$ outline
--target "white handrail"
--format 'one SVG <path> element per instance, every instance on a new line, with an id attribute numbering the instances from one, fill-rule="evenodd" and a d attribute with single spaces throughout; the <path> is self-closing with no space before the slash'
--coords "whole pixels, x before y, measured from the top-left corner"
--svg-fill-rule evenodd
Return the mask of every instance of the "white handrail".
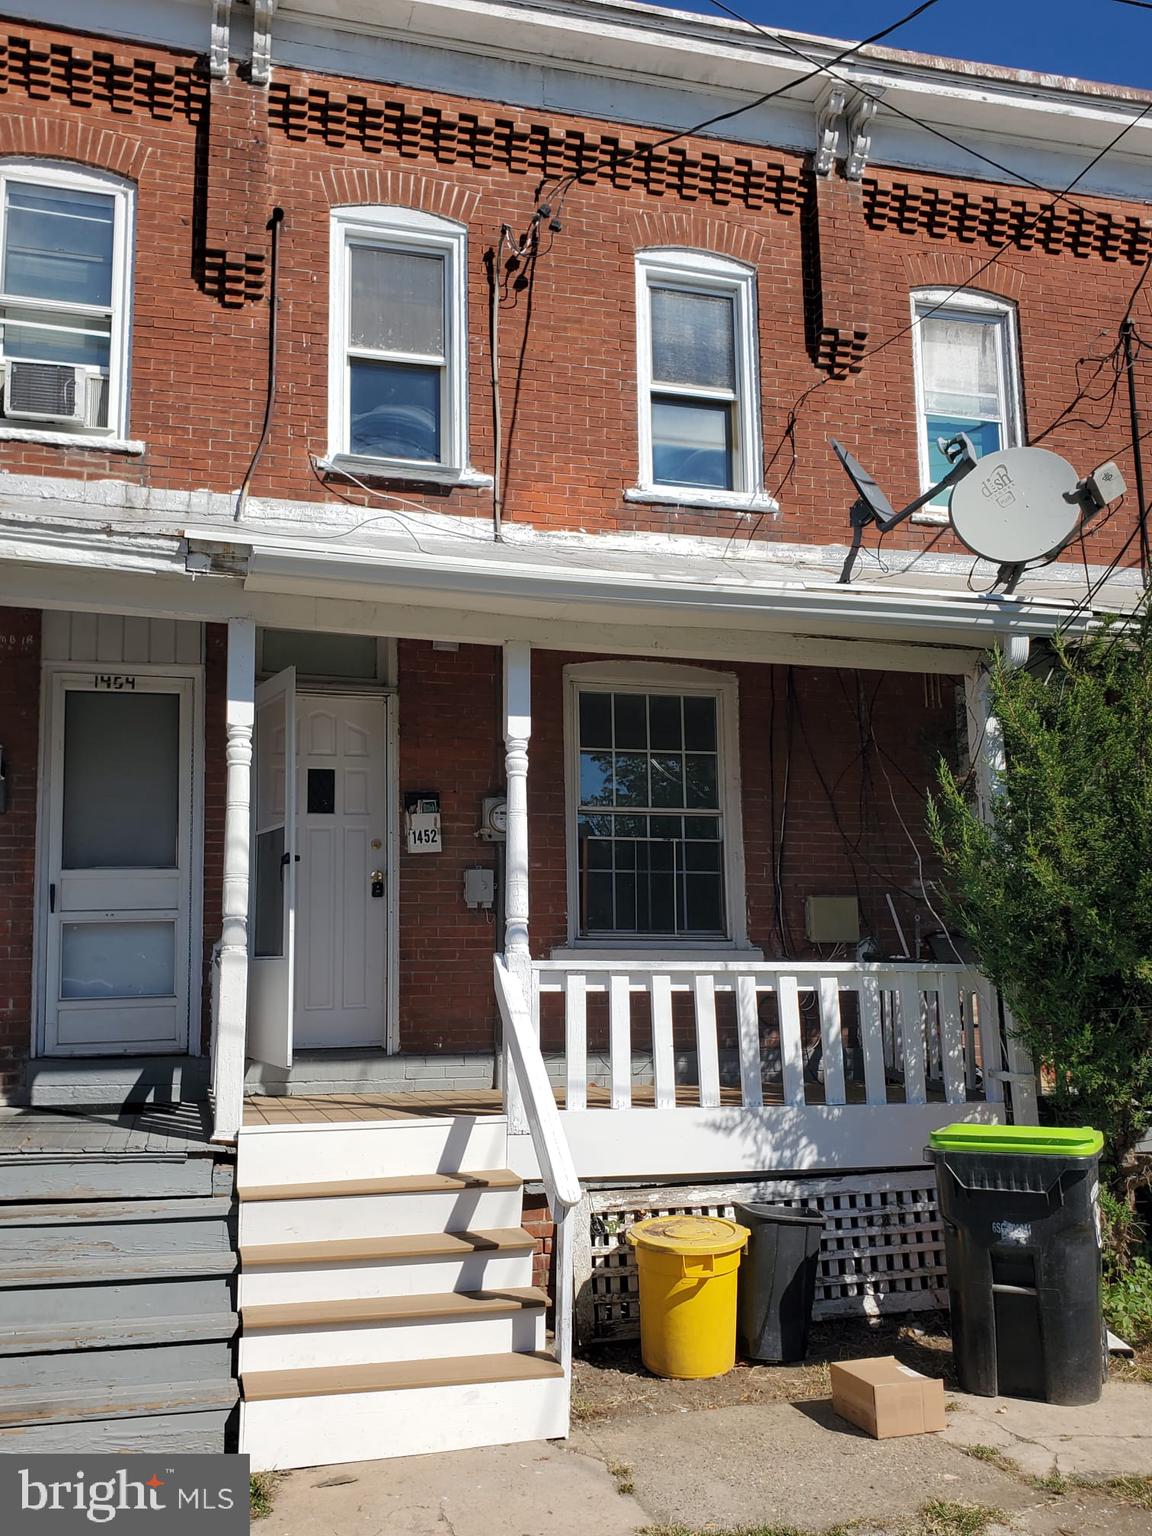
<path id="1" fill-rule="evenodd" d="M 582 1193 L 547 1070 L 532 1023 L 528 1003 L 502 956 L 494 957 L 495 987 L 504 1030 L 504 1037 L 520 1087 L 529 1127 L 550 1203 L 567 1210 L 579 1203 Z"/>
<path id="2" fill-rule="evenodd" d="M 569 1384 L 571 1379 L 575 1312 L 574 1209 L 582 1199 L 582 1191 L 523 988 L 500 954 L 494 956 L 495 988 L 503 1026 L 507 1062 L 516 1081 L 553 1216 L 555 1265 L 554 1332 L 559 1360 Z"/>

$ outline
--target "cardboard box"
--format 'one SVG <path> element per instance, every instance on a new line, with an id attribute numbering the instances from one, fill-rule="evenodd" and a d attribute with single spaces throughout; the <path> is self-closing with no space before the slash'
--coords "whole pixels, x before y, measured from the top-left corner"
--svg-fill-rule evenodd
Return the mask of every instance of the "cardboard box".
<path id="1" fill-rule="evenodd" d="M 925 1377 L 889 1356 L 831 1365 L 832 1403 L 835 1412 L 877 1439 L 942 1431 L 946 1428 L 943 1381 Z"/>

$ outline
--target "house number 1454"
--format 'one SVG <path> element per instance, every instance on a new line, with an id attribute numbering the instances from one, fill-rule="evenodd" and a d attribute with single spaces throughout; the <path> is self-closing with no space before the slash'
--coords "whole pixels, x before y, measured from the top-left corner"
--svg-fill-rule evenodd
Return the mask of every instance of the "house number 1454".
<path id="1" fill-rule="evenodd" d="M 136 690 L 136 677 L 132 675 L 114 674 L 96 674 L 94 678 L 94 687 L 98 690 L 109 690 L 113 691 Z"/>

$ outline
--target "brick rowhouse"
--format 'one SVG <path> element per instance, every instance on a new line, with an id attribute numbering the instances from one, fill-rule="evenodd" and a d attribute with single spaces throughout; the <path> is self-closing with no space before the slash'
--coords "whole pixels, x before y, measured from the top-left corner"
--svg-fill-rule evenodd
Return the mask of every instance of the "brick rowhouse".
<path id="1" fill-rule="evenodd" d="M 0 155 L 72 162 L 116 173 L 136 187 L 130 424 L 143 453 L 4 440 L 0 463 L 9 474 L 133 481 L 155 490 L 234 492 L 259 438 L 267 377 L 269 215 L 283 208 L 279 376 L 271 433 L 252 486 L 254 496 L 385 509 L 367 489 L 315 466 L 327 447 L 329 213 L 335 205 L 392 204 L 448 215 L 468 226 L 470 460 L 484 472 L 495 468 L 487 258 L 502 227 L 527 228 L 541 187 L 580 172 L 534 261 L 499 271 L 505 520 L 586 534 L 685 534 L 819 546 L 847 541 L 850 494 L 826 443 L 833 434 L 858 451 L 898 505 L 919 491 L 909 294 L 915 287 L 971 284 L 1017 305 L 1025 431 L 1087 470 L 1125 442 L 1118 420 L 1101 433 L 1098 401 L 1068 412 L 1078 374 L 1106 349 L 1152 249 L 1152 220 L 1141 206 L 1079 194 L 1047 211 L 1044 194 L 1014 185 L 870 168 L 858 184 L 815 176 L 808 156 L 730 139 L 691 136 L 654 150 L 655 130 L 278 67 L 267 90 L 236 76 L 211 80 L 202 57 L 28 25 L 13 19 L 0 35 Z M 954 750 L 957 706 L 952 680 L 744 663 L 721 667 L 738 675 L 749 938 L 768 952 L 803 952 L 803 894 L 858 893 L 868 929 L 890 938 L 887 896 L 916 888 L 922 800 L 940 750 Z M 401 791 L 436 782 L 443 796 L 445 855 L 400 864 L 400 1046 L 419 1052 L 491 1050 L 493 923 L 459 901 L 462 869 L 491 858 L 474 840 L 479 799 L 502 786 L 499 653 L 483 645 L 440 653 L 422 640 L 399 645 Z M 634 253 L 653 246 L 688 246 L 740 259 L 756 268 L 761 409 L 768 490 L 779 490 L 780 515 L 669 507 L 624 500 L 638 476 Z M 7 609 L 0 658 L 5 747 L 15 765 L 0 833 L 4 889 L 0 1046 L 9 1065 L 28 1053 L 38 679 L 37 614 Z M 561 668 L 573 655 L 536 653 L 530 787 L 533 948 L 543 954 L 566 937 Z M 223 632 L 207 630 L 204 969 L 219 923 L 223 778 Z M 392 482 L 386 488 L 427 510 L 490 519 L 490 491 Z M 1121 553 L 1133 522 L 1123 510 L 1087 535 L 1090 558 L 1101 565 Z M 904 524 L 891 545 L 962 553 L 948 531 Z M 791 784 L 781 848 L 785 761 Z"/>

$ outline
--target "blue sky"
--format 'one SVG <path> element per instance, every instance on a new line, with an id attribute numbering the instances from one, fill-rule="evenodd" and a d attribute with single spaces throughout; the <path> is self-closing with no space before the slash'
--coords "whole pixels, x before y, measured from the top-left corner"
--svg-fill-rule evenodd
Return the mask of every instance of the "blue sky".
<path id="1" fill-rule="evenodd" d="M 888 45 L 1152 89 L 1152 12 L 1109 0 L 941 0 L 932 10 L 892 35 Z M 744 17 L 759 24 L 854 40 L 880 30 L 914 8 L 915 0 L 751 0 L 727 0 Z M 707 0 L 655 0 L 678 9 L 721 15 Z"/>

